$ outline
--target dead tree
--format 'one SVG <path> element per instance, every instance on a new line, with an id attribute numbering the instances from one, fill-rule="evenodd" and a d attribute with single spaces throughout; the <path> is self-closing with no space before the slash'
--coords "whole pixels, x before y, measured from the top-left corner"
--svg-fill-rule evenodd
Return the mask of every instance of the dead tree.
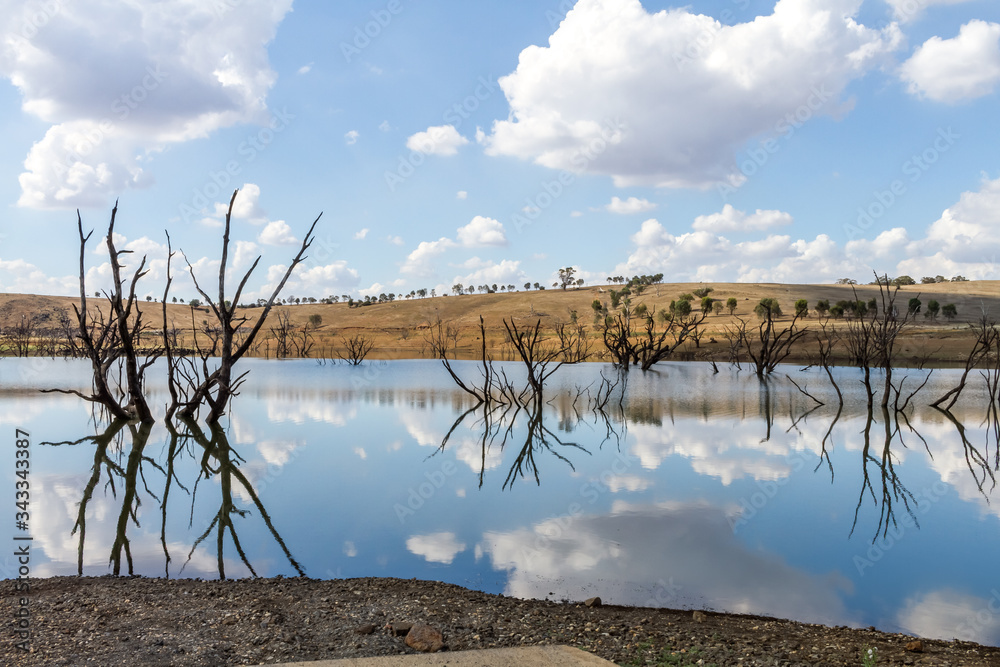
<path id="1" fill-rule="evenodd" d="M 89 396 L 75 390 L 53 389 L 49 391 L 72 394 L 102 406 L 114 419 L 152 421 L 151 413 L 143 393 L 145 371 L 162 351 L 155 351 L 143 361 L 139 362 L 136 342 L 144 329 L 141 312 L 136 308 L 134 318 L 131 314 L 136 304 L 135 289 L 138 281 L 144 274 L 145 256 L 141 261 L 131 280 L 127 297 L 123 291 L 124 281 L 121 277 L 120 257 L 131 251 L 118 251 L 114 246 L 113 235 L 118 203 L 113 208 L 106 241 L 114 282 L 111 293 L 104 293 L 109 305 L 107 316 L 99 307 L 93 320 L 89 314 L 85 276 L 85 250 L 92 231 L 85 236 L 82 229 L 82 219 L 78 210 L 78 230 L 80 242 L 79 267 L 80 303 L 74 306 L 80 351 L 91 361 L 93 380 L 93 391 Z M 111 369 L 124 364 L 126 385 L 113 390 L 109 376 Z M 121 405 L 120 397 L 127 397 L 127 405 Z"/>
<path id="2" fill-rule="evenodd" d="M 513 345 L 521 360 L 525 365 L 528 383 L 534 395 L 541 399 L 544 383 L 565 362 L 555 361 L 564 355 L 564 350 L 558 346 L 547 346 L 540 332 L 541 319 L 537 320 L 535 326 L 526 330 L 520 330 L 512 318 L 504 321 L 504 325 L 509 335 Z M 555 366 L 550 368 L 554 362 Z"/>
<path id="3" fill-rule="evenodd" d="M 636 347 L 637 361 L 643 371 L 649 370 L 653 365 L 670 357 L 685 341 L 690 336 L 694 336 L 707 315 L 704 313 L 687 317 L 667 316 L 663 331 L 657 331 L 654 314 L 651 310 L 645 317 L 644 335 L 640 337 L 639 341 Z"/>
<path id="4" fill-rule="evenodd" d="M 202 289 L 186 256 L 185 260 L 195 286 L 210 308 L 222 330 L 218 354 L 219 358 L 217 367 L 210 368 L 208 355 L 198 352 L 201 359 L 201 375 L 199 383 L 181 409 L 181 416 L 192 418 L 202 403 L 207 403 L 210 409 L 207 422 L 214 425 L 225 414 L 230 400 L 235 395 L 245 375 L 233 376 L 234 365 L 250 350 L 257 335 L 264 324 L 278 296 L 293 271 L 305 258 L 305 253 L 312 244 L 314 229 L 323 213 L 315 219 L 309 228 L 297 253 L 269 297 L 253 327 L 244 337 L 239 329 L 248 321 L 248 317 L 236 315 L 238 305 L 247 282 L 260 261 L 261 256 L 257 257 L 242 278 L 232 299 L 227 299 L 225 281 L 228 259 L 232 213 L 239 190 L 235 190 L 230 201 L 225 220 L 222 250 L 218 279 L 218 294 L 215 300 Z"/>
<path id="5" fill-rule="evenodd" d="M 796 314 L 789 325 L 779 330 L 775 322 L 775 316 L 769 304 L 761 302 L 764 309 L 764 316 L 755 334 L 749 329 L 746 321 L 740 318 L 730 334 L 738 339 L 749 357 L 759 378 L 770 375 L 774 370 L 790 353 L 794 344 L 800 340 L 808 331 L 807 327 L 795 328 L 800 315 Z"/>
<path id="6" fill-rule="evenodd" d="M 875 274 L 882 308 L 874 308 L 870 317 L 857 317 L 848 321 L 845 341 L 850 359 L 864 371 L 864 379 L 869 405 L 873 405 L 874 391 L 871 386 L 870 372 L 873 366 L 883 369 L 884 375 L 884 383 L 880 405 L 884 408 L 888 407 L 893 389 L 892 374 L 896 356 L 895 344 L 898 337 L 909 321 L 911 314 L 907 308 L 901 314 L 894 302 L 899 290 L 899 285 L 890 293 L 887 277 Z M 855 289 L 855 303 L 859 301 Z"/>
<path id="7" fill-rule="evenodd" d="M 276 312 L 275 316 L 277 321 L 276 324 L 270 327 L 270 332 L 271 336 L 275 341 L 275 358 L 282 359 L 288 357 L 291 349 L 292 327 L 287 309 L 283 309 Z"/>
<path id="8" fill-rule="evenodd" d="M 559 345 L 564 351 L 563 361 L 574 364 L 586 361 L 591 355 L 591 342 L 583 325 L 568 323 L 557 323 L 555 327 L 555 333 L 559 340 Z"/>
<path id="9" fill-rule="evenodd" d="M 360 333 L 347 338 L 341 337 L 344 348 L 343 352 L 338 352 L 338 358 L 353 366 L 360 366 L 365 360 L 367 356 L 374 347 L 374 342 L 371 338 Z"/>
<path id="10" fill-rule="evenodd" d="M 130 250 L 117 250 L 114 244 L 113 235 L 117 209 L 117 201 L 111 216 L 106 240 L 113 276 L 112 292 L 109 296 L 110 306 L 114 315 L 113 319 L 118 329 L 118 336 L 125 368 L 128 397 L 132 412 L 142 422 L 153 422 L 152 414 L 144 395 L 144 380 L 145 372 L 162 353 L 162 349 L 155 350 L 140 363 L 137 352 L 137 343 L 145 327 L 142 320 L 142 311 L 136 307 L 136 286 L 139 280 L 149 272 L 145 270 L 146 257 L 143 256 L 131 279 L 127 296 L 123 292 L 124 280 L 121 276 L 122 265 L 119 260 L 122 255 L 131 254 Z"/>
<path id="11" fill-rule="evenodd" d="M 35 313 L 25 314 L 23 312 L 13 325 L 7 327 L 5 333 L 5 337 L 12 352 L 18 357 L 26 357 L 30 355 L 32 339 L 36 337 L 39 333 L 38 328 L 38 319 Z"/>
<path id="12" fill-rule="evenodd" d="M 991 352 L 1000 356 L 1000 332 L 996 327 L 996 322 L 989 316 L 987 311 L 983 310 L 979 320 L 970 327 L 976 338 L 972 348 L 967 356 L 963 373 L 958 384 L 930 405 L 948 412 L 958 399 L 965 387 L 968 376 L 972 369 L 989 359 Z M 948 400 L 948 404 L 941 409 L 941 404 Z"/>

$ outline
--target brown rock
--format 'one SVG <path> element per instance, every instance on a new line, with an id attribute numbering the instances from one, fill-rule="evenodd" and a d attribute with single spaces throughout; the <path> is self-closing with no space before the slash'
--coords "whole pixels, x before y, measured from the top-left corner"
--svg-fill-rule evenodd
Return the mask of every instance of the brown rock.
<path id="1" fill-rule="evenodd" d="M 358 627 L 353 631 L 357 634 L 362 635 L 370 635 L 374 633 L 377 627 L 373 624 L 367 624 Z"/>
<path id="2" fill-rule="evenodd" d="M 909 652 L 915 652 L 922 653 L 924 650 L 924 646 L 922 640 L 917 640 L 906 643 L 905 650 Z"/>
<path id="3" fill-rule="evenodd" d="M 598 607 L 602 606 L 602 601 L 600 597 L 595 596 L 584 601 L 584 605 L 588 607 Z"/>
<path id="4" fill-rule="evenodd" d="M 703 623 L 707 620 L 707 616 L 704 612 L 695 610 L 692 616 L 695 622 Z"/>
<path id="5" fill-rule="evenodd" d="M 442 633 L 433 627 L 423 624 L 414 624 L 406 635 L 405 642 L 408 646 L 416 650 L 424 652 L 438 652 L 444 645 Z"/>
<path id="6" fill-rule="evenodd" d="M 411 629 L 413 624 L 407 623 L 392 623 L 391 627 L 393 635 L 398 636 L 406 636 Z"/>

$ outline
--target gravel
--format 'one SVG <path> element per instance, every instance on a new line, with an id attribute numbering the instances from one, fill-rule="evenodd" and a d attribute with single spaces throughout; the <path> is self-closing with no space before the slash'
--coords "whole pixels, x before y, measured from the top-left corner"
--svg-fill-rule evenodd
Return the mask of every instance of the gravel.
<path id="1" fill-rule="evenodd" d="M 31 653 L 16 649 L 16 638 L 2 643 L 0 665 L 241 665 L 414 653 L 405 640 L 407 625 L 426 625 L 442 633 L 446 651 L 552 644 L 572 645 L 623 665 L 862 665 L 862 652 L 871 647 L 877 651 L 878 665 L 1000 665 L 1000 649 L 966 642 L 923 640 L 921 653 L 906 650 L 913 636 L 842 627 L 831 628 L 763 617 L 707 613 L 696 620 L 694 612 L 514 599 L 436 582 L 382 578 L 335 580 L 286 578 L 215 581 L 129 577 L 60 577 L 31 580 L 30 601 Z M 8 601 L 14 599 L 14 581 L 3 581 Z"/>

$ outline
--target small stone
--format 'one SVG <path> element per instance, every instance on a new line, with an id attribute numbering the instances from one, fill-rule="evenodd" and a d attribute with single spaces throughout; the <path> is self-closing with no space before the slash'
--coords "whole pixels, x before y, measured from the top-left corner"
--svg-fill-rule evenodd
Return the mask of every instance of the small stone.
<path id="1" fill-rule="evenodd" d="M 393 623 L 391 626 L 393 634 L 396 636 L 406 636 L 409 632 L 413 626 L 409 623 Z"/>
<path id="2" fill-rule="evenodd" d="M 600 597 L 595 596 L 584 601 L 584 605 L 588 607 L 598 607 L 602 606 L 602 601 Z"/>
<path id="3" fill-rule="evenodd" d="M 436 652 L 442 649 L 444 645 L 443 636 L 440 631 L 430 626 L 423 624 L 414 624 L 406 635 L 405 642 L 408 646 L 416 650 L 424 652 Z"/>
<path id="4" fill-rule="evenodd" d="M 373 624 L 366 624 L 356 628 L 354 631 L 356 634 L 363 635 L 370 635 L 374 633 L 377 627 Z"/>
<path id="5" fill-rule="evenodd" d="M 694 611 L 692 616 L 694 621 L 701 623 L 707 621 L 707 616 L 703 611 Z"/>
<path id="6" fill-rule="evenodd" d="M 924 646 L 922 640 L 916 640 L 907 643 L 905 647 L 905 651 L 911 652 L 922 653 L 924 650 Z"/>

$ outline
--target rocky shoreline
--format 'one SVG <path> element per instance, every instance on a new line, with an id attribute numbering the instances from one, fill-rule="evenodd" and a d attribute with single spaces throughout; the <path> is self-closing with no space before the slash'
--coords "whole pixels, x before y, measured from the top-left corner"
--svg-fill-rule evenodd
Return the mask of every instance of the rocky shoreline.
<path id="1" fill-rule="evenodd" d="M 601 605 L 598 599 L 585 604 L 513 599 L 437 582 L 376 578 L 323 581 L 304 578 L 250 579 L 219 581 L 154 579 L 138 577 L 59 577 L 32 580 L 28 600 L 31 653 L 17 649 L 16 631 L 11 624 L 0 653 L 0 665 L 247 665 L 409 653 L 440 644 L 443 651 L 553 644 L 572 645 L 622 665 L 745 665 L 766 666 L 863 665 L 862 656 L 870 647 L 876 651 L 878 665 L 1000 666 L 1000 649 L 959 641 L 920 640 L 905 635 L 842 627 L 828 627 L 763 617 Z M 14 599 L 15 581 L 4 581 L 6 599 Z M 410 626 L 423 626 L 423 646 Z"/>

